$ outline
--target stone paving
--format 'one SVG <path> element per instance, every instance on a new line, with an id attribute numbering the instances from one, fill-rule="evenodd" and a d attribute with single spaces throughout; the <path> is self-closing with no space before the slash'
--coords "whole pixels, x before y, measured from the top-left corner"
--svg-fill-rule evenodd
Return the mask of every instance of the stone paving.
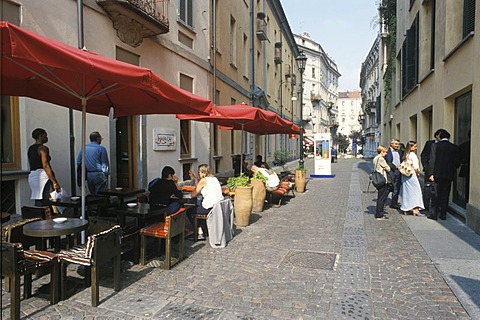
<path id="1" fill-rule="evenodd" d="M 296 195 L 279 208 L 269 208 L 252 216 L 249 227 L 237 228 L 235 237 L 225 249 L 211 249 L 206 242 L 186 242 L 188 258 L 169 270 L 132 265 L 123 261 L 122 290 L 114 293 L 110 272 L 102 274 L 100 292 L 101 304 L 96 309 L 90 305 L 90 289 L 81 290 L 67 300 L 51 307 L 46 300 L 33 297 L 21 303 L 22 316 L 26 318 L 45 319 L 457 319 L 471 319 L 401 216 L 392 210 L 389 221 L 376 221 L 373 216 L 375 193 L 366 193 L 371 162 L 361 160 L 341 159 L 333 165 L 334 179 L 310 179 L 305 193 Z M 9 319 L 9 295 L 2 290 L 2 319 Z M 47 276 L 35 282 L 35 288 L 49 280 Z M 309 159 L 306 164 L 313 173 L 313 161 Z M 71 267 L 69 273 L 74 275 L 80 272 Z"/>

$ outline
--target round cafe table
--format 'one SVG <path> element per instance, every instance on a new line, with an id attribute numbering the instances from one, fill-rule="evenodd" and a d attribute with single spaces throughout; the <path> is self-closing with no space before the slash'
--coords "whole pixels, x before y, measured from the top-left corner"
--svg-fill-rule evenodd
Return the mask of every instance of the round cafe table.
<path id="1" fill-rule="evenodd" d="M 62 236 L 67 236 L 67 245 L 69 245 L 71 241 L 71 236 L 79 233 L 87 229 L 89 224 L 88 220 L 77 218 L 69 218 L 64 222 L 60 223 L 56 223 L 53 219 L 49 219 L 36 221 L 29 223 L 23 226 L 23 233 L 28 236 L 34 237 L 49 238 L 55 238 L 59 239 L 61 235 Z M 55 251 L 59 251 L 60 247 L 59 245 L 59 241 L 55 241 Z"/>

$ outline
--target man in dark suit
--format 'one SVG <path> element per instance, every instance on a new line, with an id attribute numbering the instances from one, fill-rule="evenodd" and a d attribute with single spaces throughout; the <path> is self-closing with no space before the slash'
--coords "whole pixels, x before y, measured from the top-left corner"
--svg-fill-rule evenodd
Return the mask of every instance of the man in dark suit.
<path id="1" fill-rule="evenodd" d="M 421 153 L 420 157 L 424 172 L 423 199 L 425 210 L 429 210 L 430 206 L 431 197 L 431 193 L 433 184 L 429 179 L 429 169 L 430 157 L 432 150 L 432 146 L 438 140 L 439 130 L 434 133 L 434 139 L 427 141 L 424 146 Z"/>
<path id="2" fill-rule="evenodd" d="M 401 142 L 397 139 L 392 139 L 390 143 L 390 147 L 389 147 L 385 156 L 385 160 L 390 167 L 391 168 L 390 172 L 390 176 L 393 182 L 394 188 L 390 205 L 390 208 L 396 209 L 400 208 L 398 201 L 401 185 L 401 175 L 398 169 L 397 169 L 402 161 L 403 156 L 403 152 L 399 148 Z"/>
<path id="3" fill-rule="evenodd" d="M 448 141 L 450 137 L 449 132 L 444 129 L 439 129 L 438 139 L 439 140 L 432 149 L 431 160 L 429 166 L 429 180 L 435 183 L 436 192 L 432 204 L 431 213 L 428 218 L 435 220 L 439 217 L 440 219 L 445 220 L 448 206 L 451 187 L 451 183 L 454 179 L 456 175 L 456 170 L 459 166 L 459 147 L 456 145 Z"/>

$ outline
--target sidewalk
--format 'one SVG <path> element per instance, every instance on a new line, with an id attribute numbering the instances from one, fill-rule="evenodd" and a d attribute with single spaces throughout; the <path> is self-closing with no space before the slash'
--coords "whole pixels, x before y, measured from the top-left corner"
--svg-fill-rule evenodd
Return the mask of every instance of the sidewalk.
<path id="1" fill-rule="evenodd" d="M 37 319 L 105 319 L 391 319 L 479 319 L 480 259 L 480 237 L 449 215 L 446 221 L 438 222 L 419 217 L 405 216 L 391 210 L 389 221 L 377 221 L 373 217 L 376 193 L 364 193 L 367 187 L 371 163 L 363 160 L 341 159 L 331 166 L 336 178 L 309 180 L 306 193 L 298 194 L 279 208 L 269 208 L 258 214 L 253 214 L 250 226 L 237 229 L 235 237 L 225 249 L 211 249 L 206 242 L 186 242 L 187 258 L 170 270 L 125 264 L 122 276 L 122 290 L 115 294 L 110 273 L 105 272 L 100 289 L 101 304 L 97 308 L 91 307 L 89 287 L 52 307 L 47 301 L 36 298 L 22 300 L 21 308 L 24 316 Z M 2 290 L 2 320 L 8 315 L 8 297 Z M 313 173 L 313 160 L 307 159 L 308 174 Z"/>

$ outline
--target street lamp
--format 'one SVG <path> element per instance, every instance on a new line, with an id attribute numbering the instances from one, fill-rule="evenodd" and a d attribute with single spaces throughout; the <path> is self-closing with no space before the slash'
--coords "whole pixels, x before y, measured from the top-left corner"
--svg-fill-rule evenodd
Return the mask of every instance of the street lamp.
<path id="1" fill-rule="evenodd" d="M 303 72 L 304 74 L 307 58 L 307 57 L 302 50 L 296 58 L 297 65 L 300 73 L 300 104 L 299 102 L 300 108 L 300 152 L 299 167 L 303 169 L 304 167 L 304 161 L 303 138 L 303 130 L 304 132 L 303 125 Z"/>

